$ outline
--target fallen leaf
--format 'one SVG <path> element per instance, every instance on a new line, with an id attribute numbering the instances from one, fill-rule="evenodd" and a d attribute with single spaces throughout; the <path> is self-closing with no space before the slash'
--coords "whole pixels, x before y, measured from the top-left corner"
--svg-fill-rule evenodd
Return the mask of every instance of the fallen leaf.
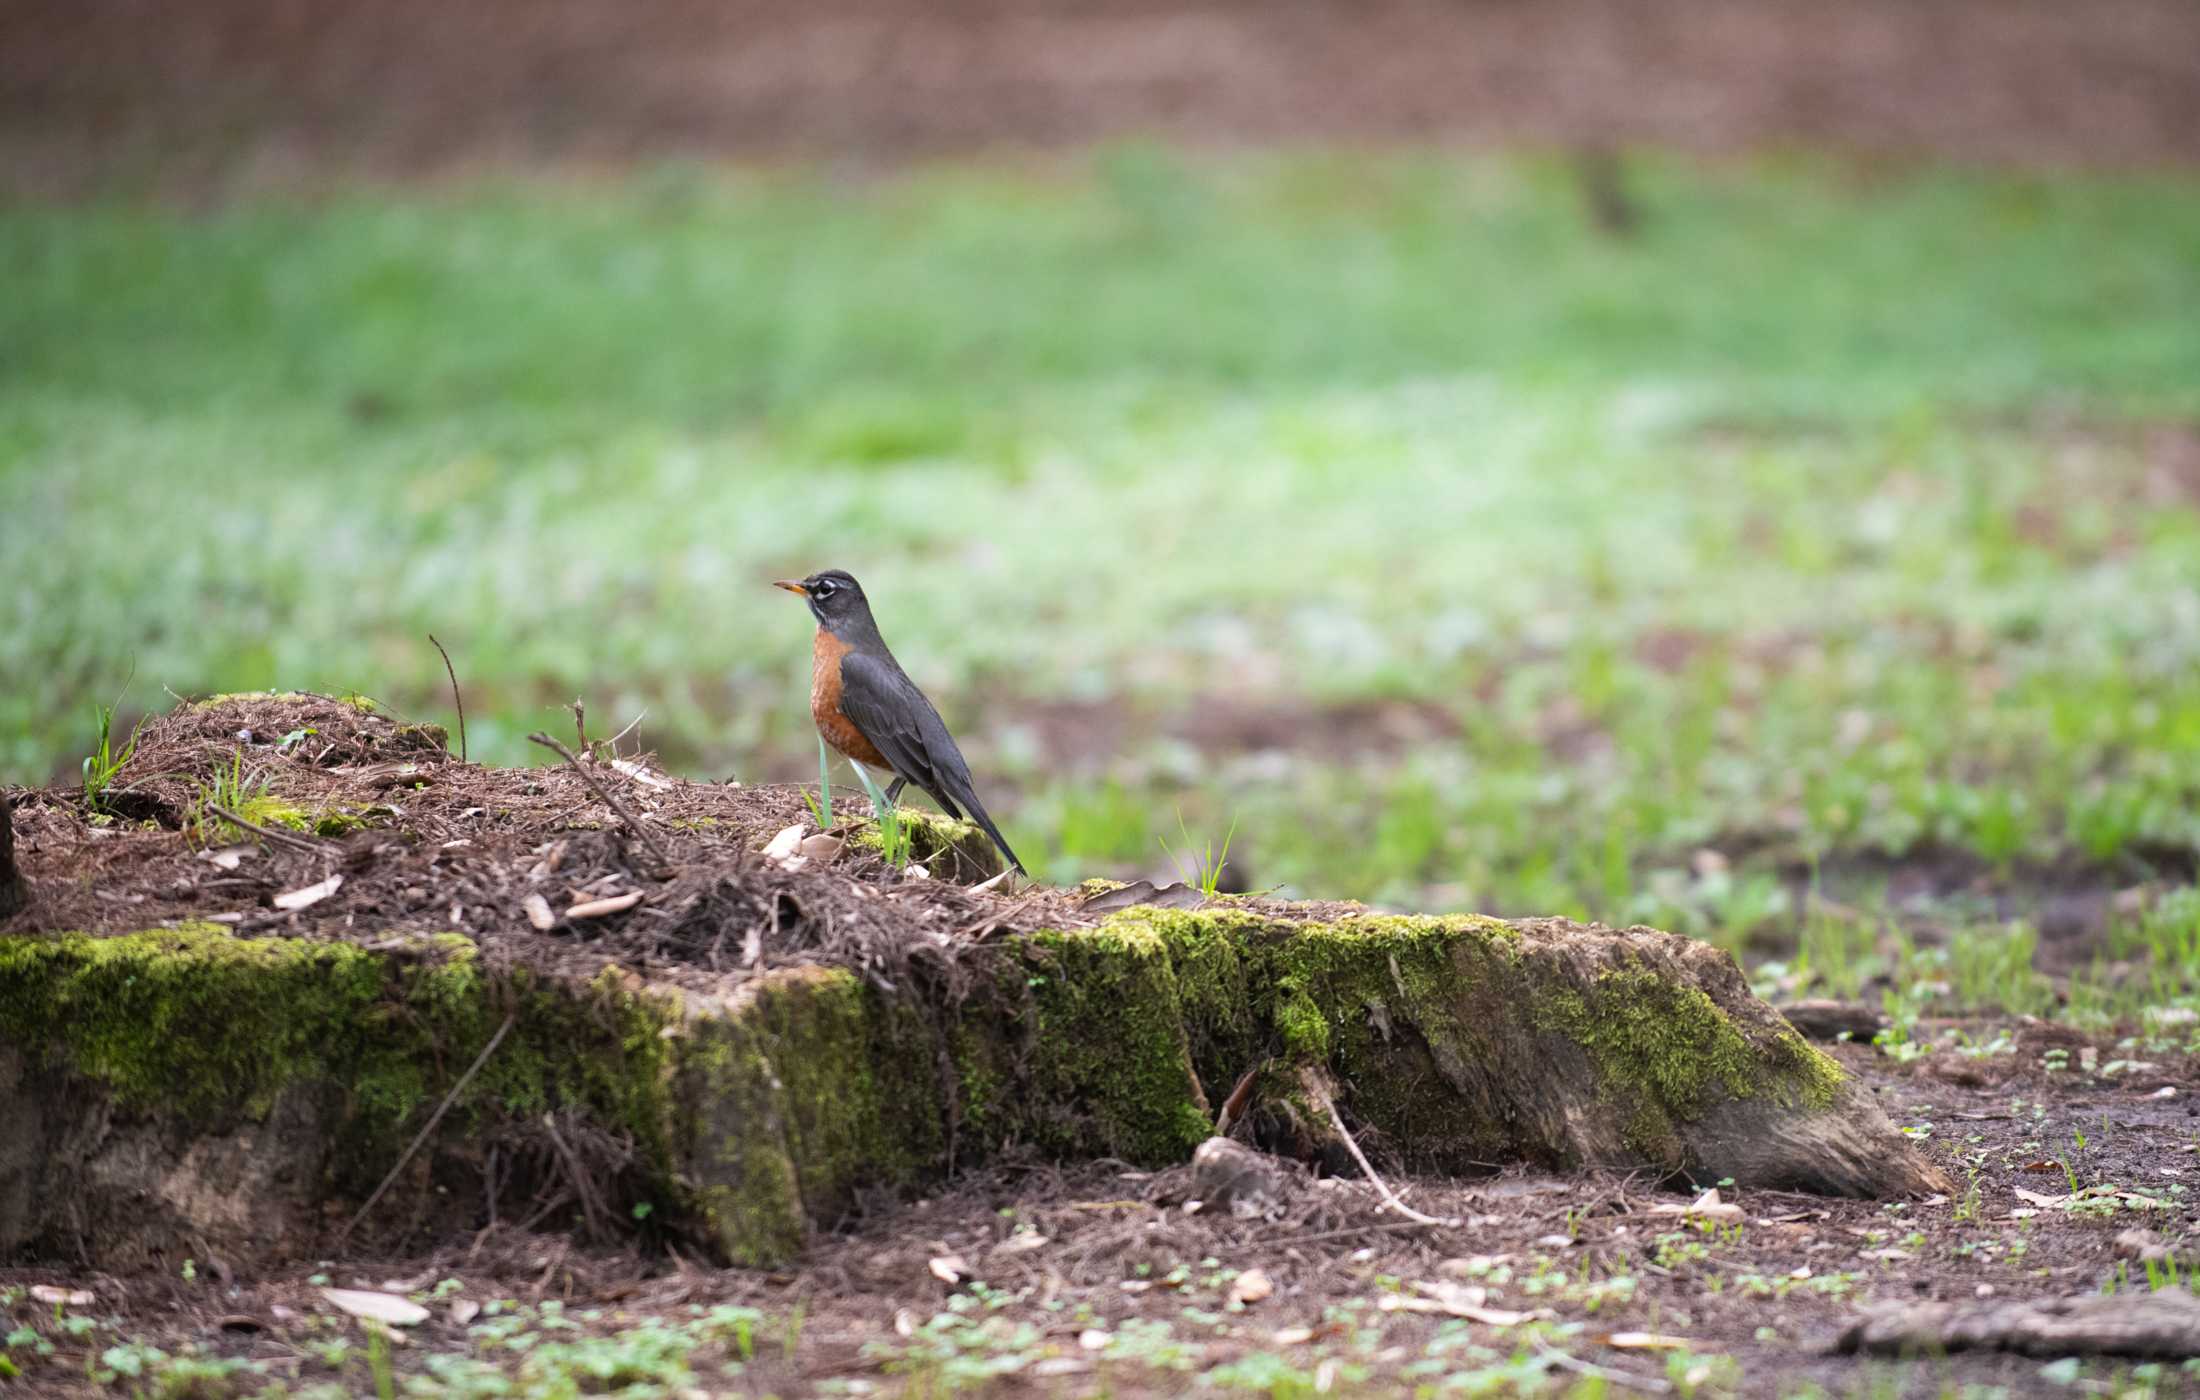
<path id="1" fill-rule="evenodd" d="M 1279 1346 L 1291 1346 L 1303 1344 L 1311 1340 L 1314 1335 L 1314 1329 L 1306 1326 L 1297 1326 L 1277 1330 L 1272 1336 L 1272 1344 Z"/>
<path id="2" fill-rule="evenodd" d="M 1641 1331 L 1629 1331 L 1609 1334 L 1599 1339 L 1603 1344 L 1622 1349 L 1665 1350 L 1688 1349 L 1696 1344 L 1689 1339 L 1680 1337 Z"/>
<path id="3" fill-rule="evenodd" d="M 1661 1203 L 1651 1207 L 1651 1213 L 1679 1215 L 1702 1219 L 1740 1221 L 1745 1214 L 1740 1207 L 1722 1201 L 1718 1188 L 1711 1188 L 1702 1193 L 1696 1200 L 1684 1206 L 1676 1203 Z"/>
<path id="4" fill-rule="evenodd" d="M 2032 1205 L 2046 1208 L 2061 1207 L 2071 1199 L 2068 1195 L 2051 1195 L 2032 1192 L 2022 1188 L 2013 1188 L 2014 1196 Z"/>
<path id="5" fill-rule="evenodd" d="M 990 1253 L 1012 1255 L 1025 1253 L 1042 1248 L 1049 1243 L 1049 1238 L 1030 1230 L 1022 1230 L 1011 1235 L 993 1246 Z"/>
<path id="6" fill-rule="evenodd" d="M 936 1256 L 929 1260 L 929 1271 L 942 1281 L 951 1285 L 957 1284 L 971 1271 L 968 1263 L 959 1255 Z"/>
<path id="7" fill-rule="evenodd" d="M 626 911 L 640 903 L 644 897 L 643 892 L 635 891 L 626 894 L 579 903 L 568 908 L 565 912 L 565 918 L 569 921 L 584 920 Z"/>
<path id="8" fill-rule="evenodd" d="M 1273 1285 L 1265 1272 L 1257 1267 L 1240 1273 L 1229 1289 L 1228 1298 L 1230 1302 L 1243 1306 L 1266 1299 L 1273 1293 Z"/>
<path id="9" fill-rule="evenodd" d="M 405 1298 L 381 1292 L 323 1287 L 320 1292 L 330 1304 L 354 1317 L 399 1327 L 416 1325 L 428 1318 L 429 1312 L 426 1308 Z"/>
<path id="10" fill-rule="evenodd" d="M 531 892 L 522 899 L 522 907 L 530 924 L 538 931 L 548 931 L 556 924 L 556 916 L 545 898 L 539 893 Z"/>
<path id="11" fill-rule="evenodd" d="M 344 878 L 339 872 L 316 884 L 287 892 L 273 897 L 272 904 L 276 909 L 287 911 L 301 910 L 321 901 L 334 894 L 343 884 Z"/>
<path id="12" fill-rule="evenodd" d="M 985 893 L 993 891 L 1007 881 L 1013 873 L 1012 869 L 1005 869 L 998 874 L 978 884 L 969 887 L 971 893 Z"/>
<path id="13" fill-rule="evenodd" d="M 918 1318 L 912 1310 L 905 1307 L 897 1309 L 894 1316 L 893 1325 L 895 1333 L 904 1338 L 912 1337 L 918 1325 Z"/>
<path id="14" fill-rule="evenodd" d="M 1112 1343 L 1113 1335 L 1107 1331 L 1089 1328 L 1079 1333 L 1078 1342 L 1081 1349 L 1088 1351 L 1102 1351 Z"/>
<path id="15" fill-rule="evenodd" d="M 1538 1238 L 1534 1242 L 1537 1247 L 1549 1249 L 1563 1249 L 1572 1247 L 1576 1242 L 1572 1236 L 1553 1233 Z"/>
<path id="16" fill-rule="evenodd" d="M 480 1314 L 482 1305 L 478 1301 L 461 1298 L 453 1301 L 450 1305 L 449 1311 L 452 1322 L 459 1326 L 467 1326 Z"/>
<path id="17" fill-rule="evenodd" d="M 2025 1164 L 2022 1170 L 2027 1172 L 2042 1173 L 2061 1173 L 2063 1168 L 2061 1163 L 2051 1160 L 2038 1160 Z"/>
<path id="18" fill-rule="evenodd" d="M 768 842 L 763 851 L 764 858 L 783 864 L 798 857 L 799 848 L 804 838 L 805 825 L 798 823 L 781 830 Z"/>
<path id="19" fill-rule="evenodd" d="M 623 759 L 613 759 L 609 766 L 631 779 L 645 786 L 660 789 L 670 789 L 675 784 L 652 772 L 642 765 Z"/>
<path id="20" fill-rule="evenodd" d="M 529 881 L 538 883 L 546 879 L 555 872 L 562 860 L 568 845 L 568 840 L 561 839 L 550 844 L 542 850 L 542 859 L 530 869 L 528 876 Z"/>
<path id="21" fill-rule="evenodd" d="M 1122 1292 L 1134 1294 L 1149 1291 L 1153 1286 L 1152 1281 L 1146 1280 L 1125 1279 L 1119 1282 L 1119 1288 Z"/>
<path id="22" fill-rule="evenodd" d="M 249 846 L 230 846 L 202 852 L 200 858 L 209 861 L 224 870 L 236 870 L 244 858 L 255 853 L 256 848 Z"/>
<path id="23" fill-rule="evenodd" d="M 821 833 L 804 838 L 796 849 L 804 860 L 821 865 L 829 863 L 841 853 L 845 844 L 845 837 L 826 833 Z"/>
<path id="24" fill-rule="evenodd" d="M 95 1302 L 95 1296 L 91 1291 L 59 1287 L 41 1284 L 32 1286 L 29 1291 L 32 1298 L 39 1303 L 51 1306 L 89 1306 Z"/>
<path id="25" fill-rule="evenodd" d="M 930 873 L 927 867 L 921 864 L 912 863 L 904 868 L 902 878 L 906 881 L 930 879 Z"/>

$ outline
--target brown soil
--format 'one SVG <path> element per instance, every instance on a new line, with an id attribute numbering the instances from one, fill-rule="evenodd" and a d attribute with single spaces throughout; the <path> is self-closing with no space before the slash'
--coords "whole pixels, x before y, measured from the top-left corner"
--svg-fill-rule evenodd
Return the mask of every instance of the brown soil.
<path id="1" fill-rule="evenodd" d="M 1179 1394 L 1188 1374 L 1093 1356 L 1077 1339 L 1088 1328 L 1123 1336 L 1135 1319 L 1170 1324 L 1193 1373 L 1259 1352 L 1280 1355 L 1310 1373 L 1327 1357 L 1366 1373 L 1347 1393 L 1389 1392 L 1444 1328 L 1503 1357 L 1541 1355 L 1519 1327 L 1383 1308 L 1382 1298 L 1425 1299 L 1448 1282 L 1485 1287 L 1484 1305 L 1582 1325 L 1550 1343 L 1576 1360 L 1636 1378 L 1663 1378 L 1663 1356 L 1605 1345 L 1608 1335 L 1640 1330 L 1688 1339 L 1692 1353 L 1736 1357 L 1744 1394 L 1789 1393 L 1804 1378 L 1842 1391 L 1866 1378 L 1865 1363 L 1824 1349 L 1863 1309 L 1925 1300 L 2016 1299 L 2096 1292 L 2118 1274 L 2117 1234 L 2141 1226 L 2174 1240 L 2194 1226 L 2194 1202 L 2176 1189 L 2195 1172 L 2197 1068 L 2182 1056 L 2144 1052 L 2151 1068 L 2104 1074 L 2132 1052 L 2035 1025 L 1968 1025 L 1980 1044 L 2007 1034 L 2012 1050 L 1975 1061 L 1945 1054 L 1899 1069 L 1866 1048 L 1836 1049 L 1966 1186 L 1963 1197 L 1894 1206 L 1757 1191 L 1733 1197 L 1747 1216 L 1739 1230 L 1699 1230 L 1654 1208 L 1683 1201 L 1637 1181 L 1514 1173 L 1473 1181 L 1402 1182 L 1418 1209 L 1466 1223 L 1423 1230 L 1384 1213 L 1365 1184 L 1298 1177 L 1276 1219 L 1187 1213 L 1188 1168 L 1147 1175 L 1102 1165 L 1065 1172 L 1035 1163 L 967 1176 L 938 1198 L 878 1212 L 819 1242 L 801 1268 L 779 1273 L 702 1270 L 675 1257 L 581 1250 L 564 1240 L 504 1230 L 452 1241 L 428 1257 L 342 1259 L 325 1270 L 340 1284 L 464 1282 L 466 1299 L 558 1300 L 597 1333 L 727 1302 L 761 1307 L 760 1352 L 736 1382 L 748 1393 L 808 1394 L 827 1381 L 870 1380 L 890 1394 L 923 1390 L 895 1325 L 921 1325 L 977 1280 L 1004 1302 L 974 1314 L 1033 1328 L 1024 1366 L 984 1394 Z M 124 1335 L 262 1360 L 280 1377 L 327 1378 L 306 1346 L 341 1332 L 313 1319 L 330 1311 L 300 1276 L 256 1276 L 249 1261 L 217 1261 L 193 1284 L 168 1274 L 112 1277 L 49 1269 L 0 1271 L 0 1286 L 46 1281 L 93 1289 Z M 2039 1360 L 1966 1354 L 1918 1368 L 1917 1384 L 2038 1386 Z M 438 1307 L 394 1358 L 400 1373 L 418 1371 L 430 1351 L 497 1356 Z M 84 1346 L 58 1336 L 59 1351 L 35 1373 L 61 1395 L 85 1373 Z M 1256 1268 L 1274 1283 L 1273 1296 L 1236 1311 L 1226 1305 L 1232 1272 Z M 2078 1212 L 2028 1202 L 2016 1192 L 2066 1197 L 2073 1181 L 2099 1191 Z M 0 1325 L 51 1327 L 52 1308 L 23 1301 Z M 950 1286 L 931 1266 L 951 1256 L 966 1261 L 965 1282 Z M 1044 1239 L 1031 1249 L 1001 1246 L 1019 1229 Z M 800 1312 L 799 1343 L 783 1351 L 786 1319 Z M 1448 1370 L 1489 1364 L 1452 1350 Z M 343 1375 L 365 1390 L 363 1358 Z"/>
<path id="2" fill-rule="evenodd" d="M 1570 147 L 1642 142 L 1711 152 L 1813 145 L 1866 153 L 2055 165 L 2182 165 L 2200 157 L 2200 11 L 2181 0 L 1862 0 L 1834 7 L 1793 0 L 1688 0 L 1653 6 L 1598 0 L 1183 5 L 1144 0 L 1095 5 L 853 0 L 793 7 L 686 0 L 492 0 L 321 6 L 274 0 L 205 0 L 187 7 L 132 0 L 26 0 L 0 10 L 0 190 L 38 194 L 147 186 L 174 191 L 408 175 L 511 162 L 620 163 L 640 158 L 819 157 L 862 163 L 938 153 L 1065 146 L 1137 134 L 1217 144 L 1437 140 Z"/>
<path id="3" fill-rule="evenodd" d="M 936 878 L 915 879 L 851 845 L 829 863 L 792 871 L 757 855 L 772 835 L 813 815 L 798 787 L 698 784 L 655 774 L 641 755 L 589 764 L 591 774 L 643 827 L 637 834 L 573 766 L 497 770 L 463 762 L 446 751 L 440 729 L 407 725 L 339 699 L 303 696 L 240 698 L 181 708 L 148 723 L 103 801 L 114 816 L 90 814 L 80 790 L 60 787 L 23 793 L 14 812 L 18 862 L 35 895 L 0 931 L 62 930 L 109 934 L 210 916 L 243 934 L 356 940 L 365 933 L 464 931 L 490 958 L 590 973 L 612 955 L 640 974 L 706 985 L 764 968 L 821 960 L 884 973 L 885 964 L 998 931 L 1082 924 L 1075 893 L 1047 889 L 975 892 L 955 882 L 991 871 L 959 869 L 955 852 L 934 861 Z M 206 810 L 215 776 L 233 771 L 294 810 L 309 830 L 240 831 Z M 638 893 L 632 908 L 578 921 L 561 917 L 571 906 Z M 338 876 L 340 887 L 304 908 L 284 909 L 277 898 Z M 768 928 L 753 958 L 723 942 L 727 926 Z M 531 924 L 523 902 L 539 893 L 561 919 L 547 934 Z M 852 828 L 870 817 L 864 800 L 836 802 L 840 827 Z"/>

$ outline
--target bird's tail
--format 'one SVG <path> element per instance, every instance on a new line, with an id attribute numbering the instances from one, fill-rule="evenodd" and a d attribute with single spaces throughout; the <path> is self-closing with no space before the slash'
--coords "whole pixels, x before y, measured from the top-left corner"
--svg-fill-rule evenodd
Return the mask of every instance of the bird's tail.
<path id="1" fill-rule="evenodd" d="M 959 795 L 970 816 L 992 841 L 1010 865 L 1018 874 L 1028 878 L 1028 873 L 1007 843 L 985 809 L 972 792 L 966 791 Z"/>

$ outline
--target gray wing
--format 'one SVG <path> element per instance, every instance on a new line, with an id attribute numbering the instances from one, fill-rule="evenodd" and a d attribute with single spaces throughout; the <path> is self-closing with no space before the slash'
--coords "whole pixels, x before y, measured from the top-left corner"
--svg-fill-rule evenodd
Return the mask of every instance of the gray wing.
<path id="1" fill-rule="evenodd" d="M 961 814 L 953 799 L 969 792 L 971 780 L 967 764 L 933 705 L 899 667 L 870 656 L 850 654 L 840 660 L 841 709 L 896 771 L 927 792 L 953 817 Z"/>

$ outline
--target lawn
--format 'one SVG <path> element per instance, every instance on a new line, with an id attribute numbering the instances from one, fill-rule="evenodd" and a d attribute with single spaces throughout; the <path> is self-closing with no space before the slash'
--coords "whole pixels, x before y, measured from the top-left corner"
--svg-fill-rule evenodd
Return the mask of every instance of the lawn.
<path id="1" fill-rule="evenodd" d="M 1195 160 L 1137 147 L 1031 168 L 932 167 L 874 181 L 665 168 L 604 180 L 460 185 L 190 209 L 0 207 L 0 560 L 0 775 L 23 782 L 73 775 L 109 700 L 134 713 L 179 695 L 275 686 L 364 691 L 423 719 L 453 719 L 432 632 L 453 652 L 476 759 L 532 761 L 524 736 L 584 697 L 595 734 L 627 724 L 685 774 L 750 779 L 815 773 L 805 705 L 809 621 L 769 579 L 833 564 L 862 577 L 897 653 L 948 713 L 1011 840 L 1043 876 L 1152 873 L 1230 833 L 1237 876 L 1258 886 L 1419 906 L 1643 919 L 1728 940 L 1816 938 L 1805 883 L 1869 914 L 1921 889 L 1963 922 L 2035 919 L 2049 899 L 2078 899 L 2095 934 L 2117 890 L 2191 877 L 2200 817 L 2200 183 L 2183 176 L 2058 178 L 1791 162 L 1635 165 L 1639 234 L 1599 234 L 1565 165 L 1529 159 L 1347 154 Z"/>

